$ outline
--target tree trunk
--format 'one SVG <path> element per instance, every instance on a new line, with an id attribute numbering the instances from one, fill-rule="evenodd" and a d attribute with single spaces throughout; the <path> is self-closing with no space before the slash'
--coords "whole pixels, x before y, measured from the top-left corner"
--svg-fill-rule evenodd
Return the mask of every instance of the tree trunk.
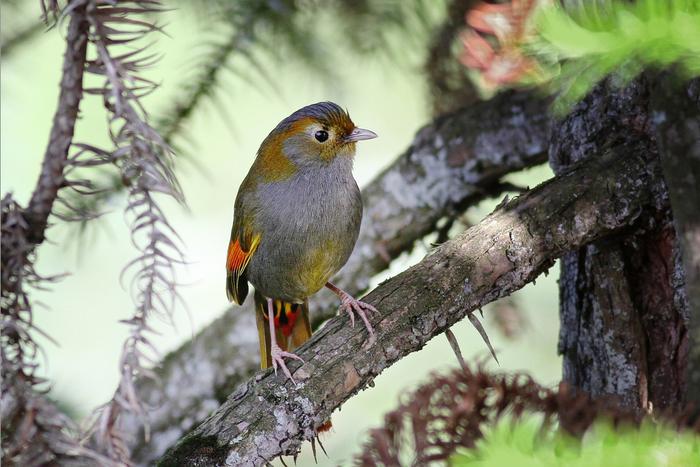
<path id="1" fill-rule="evenodd" d="M 652 98 L 653 119 L 664 175 L 668 185 L 676 232 L 679 238 L 685 269 L 685 279 L 689 305 L 689 351 L 687 377 L 686 399 L 695 405 L 696 414 L 700 413 L 700 207 L 700 77 L 685 83 L 680 82 L 674 73 L 662 73 L 655 82 Z"/>
<path id="2" fill-rule="evenodd" d="M 655 193 L 655 211 L 642 216 L 627 234 L 596 242 L 564 256 L 561 261 L 560 300 L 561 325 L 559 351 L 563 356 L 563 380 L 595 396 L 614 395 L 627 407 L 644 409 L 672 409 L 681 407 L 685 398 L 688 351 L 688 309 L 680 251 L 672 220 L 666 188 Z M 550 164 L 557 175 L 575 162 L 590 155 L 603 153 L 602 149 L 614 143 L 636 140 L 647 148 L 652 157 L 658 157 L 650 119 L 650 85 L 643 77 L 621 90 L 607 82 L 601 84 L 564 119 L 553 126 Z"/>

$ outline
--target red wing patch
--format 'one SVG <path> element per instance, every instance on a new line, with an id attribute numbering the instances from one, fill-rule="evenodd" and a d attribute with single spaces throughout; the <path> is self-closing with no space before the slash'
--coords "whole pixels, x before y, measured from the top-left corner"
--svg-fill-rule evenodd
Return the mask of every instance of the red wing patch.
<path id="1" fill-rule="evenodd" d="M 247 254 L 241 247 L 237 238 L 236 240 L 229 243 L 227 260 L 226 267 L 228 271 L 237 271 L 241 270 L 241 267 L 245 261 Z"/>
<path id="2" fill-rule="evenodd" d="M 243 250 L 238 239 L 229 243 L 226 267 L 229 272 L 237 273 L 239 275 L 246 267 L 257 247 L 261 237 L 258 235 L 253 238 L 250 247 L 248 251 Z"/>
<path id="3" fill-rule="evenodd" d="M 230 301 L 234 301 L 239 304 L 244 300 L 248 289 L 244 277 L 244 272 L 260 241 L 260 235 L 257 235 L 252 238 L 248 252 L 243 249 L 238 238 L 232 239 L 229 244 L 228 248 L 226 264 L 227 276 L 227 285 L 226 283 L 227 296 Z"/>

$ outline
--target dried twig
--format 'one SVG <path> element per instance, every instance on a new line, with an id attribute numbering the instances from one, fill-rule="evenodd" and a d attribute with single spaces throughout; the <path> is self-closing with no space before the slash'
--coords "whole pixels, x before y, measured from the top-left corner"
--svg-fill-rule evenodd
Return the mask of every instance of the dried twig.
<path id="1" fill-rule="evenodd" d="M 467 366 L 455 335 L 451 330 L 452 329 L 447 329 L 445 332 L 446 337 L 459 363 L 461 368 L 463 368 L 466 372 Z"/>
<path id="2" fill-rule="evenodd" d="M 467 313 L 467 317 L 473 326 L 477 331 L 487 346 L 491 354 L 496 362 L 499 363 L 496 353 L 490 342 L 489 338 L 483 326 L 476 316 L 475 316 L 473 312 Z"/>

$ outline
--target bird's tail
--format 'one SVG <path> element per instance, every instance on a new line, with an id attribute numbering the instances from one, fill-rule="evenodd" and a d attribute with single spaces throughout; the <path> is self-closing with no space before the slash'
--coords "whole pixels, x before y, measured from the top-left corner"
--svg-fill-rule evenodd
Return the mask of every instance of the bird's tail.
<path id="1" fill-rule="evenodd" d="M 312 333 L 309 319 L 308 300 L 300 304 L 285 302 L 281 300 L 273 300 L 273 317 L 275 325 L 276 337 L 277 342 L 281 349 L 287 351 L 292 351 L 310 338 Z M 254 295 L 256 308 L 256 318 L 259 336 L 261 368 L 269 368 L 272 364 L 270 355 L 271 343 L 268 319 L 267 301 L 257 290 Z"/>

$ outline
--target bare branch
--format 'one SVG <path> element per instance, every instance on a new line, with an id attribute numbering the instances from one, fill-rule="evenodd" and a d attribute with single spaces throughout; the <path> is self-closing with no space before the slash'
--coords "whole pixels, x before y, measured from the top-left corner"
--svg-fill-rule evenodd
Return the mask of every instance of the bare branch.
<path id="1" fill-rule="evenodd" d="M 441 219 L 458 215 L 468 206 L 498 192 L 492 189 L 505 174 L 545 162 L 548 137 L 547 103 L 530 94 L 505 93 L 487 102 L 479 103 L 437 120 L 419 131 L 410 147 L 389 167 L 362 191 L 365 213 L 362 230 L 352 257 L 338 276 L 337 285 L 354 294 L 367 289 L 370 278 L 385 269 L 395 257 L 413 247 L 415 241 L 434 231 Z M 248 303 L 241 307 L 233 307 L 191 341 L 167 357 L 158 373 L 166 390 L 148 381 L 138 387 L 141 397 L 153 408 L 149 414 L 152 430 L 151 443 L 139 442 L 133 454 L 139 462 L 149 463 L 158 458 L 172 443 L 222 402 L 230 391 L 259 368 L 258 348 L 252 304 Z M 311 308 L 315 324 L 334 316 L 338 303 L 333 295 L 321 293 L 312 298 Z M 127 419 L 129 430 L 136 430 L 135 420 Z"/>
<path id="2" fill-rule="evenodd" d="M 496 299 L 519 289 L 545 271 L 565 252 L 600 238 L 631 228 L 654 200 L 654 193 L 664 188 L 656 161 L 648 156 L 644 145 L 624 143 L 513 200 L 461 235 L 437 248 L 420 263 L 377 287 L 364 300 L 381 310 L 373 319 L 377 338 L 369 341 L 363 328 L 350 326 L 346 317 L 333 318 L 297 351 L 305 364 L 291 363 L 290 368 L 299 385 L 295 387 L 270 371 L 263 371 L 239 386 L 211 416 L 185 437 L 161 459 L 161 465 L 195 464 L 204 465 L 261 465 L 282 454 L 296 454 L 304 440 L 313 438 L 316 430 L 342 403 L 369 384 L 382 371 L 406 355 L 422 348 L 428 340 L 444 331 L 471 312 Z"/>
<path id="3" fill-rule="evenodd" d="M 83 77 L 86 59 L 88 23 L 86 19 L 84 1 L 73 1 L 72 5 L 71 18 L 66 38 L 67 48 L 64 56 L 63 69 L 58 106 L 54 116 L 53 123 L 39 178 L 25 213 L 28 226 L 29 239 L 36 244 L 43 242 L 45 229 L 59 190 L 64 185 L 64 172 L 67 162 L 68 152 L 71 144 L 83 90 Z M 49 2 L 48 7 L 52 8 L 53 2 Z"/>

